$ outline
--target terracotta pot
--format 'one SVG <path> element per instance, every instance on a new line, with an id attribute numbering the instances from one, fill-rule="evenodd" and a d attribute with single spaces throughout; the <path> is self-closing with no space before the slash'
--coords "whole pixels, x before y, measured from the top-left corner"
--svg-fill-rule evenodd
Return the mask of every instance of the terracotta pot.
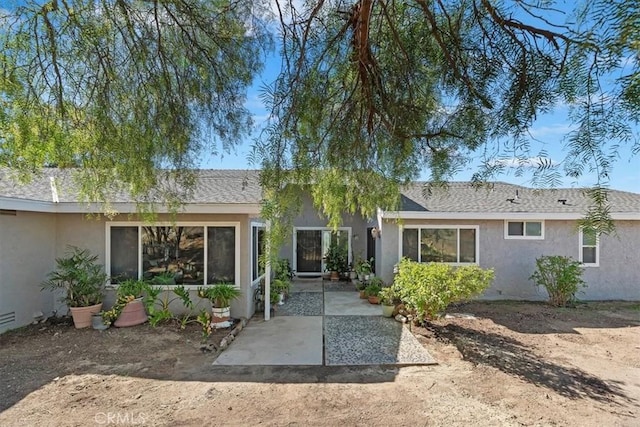
<path id="1" fill-rule="evenodd" d="M 382 304 L 382 315 L 385 317 L 392 317 L 395 309 L 395 306 L 393 305 L 388 305 Z"/>
<path id="2" fill-rule="evenodd" d="M 221 308 L 213 307 L 212 310 L 212 323 L 220 323 L 228 321 L 230 318 L 230 307 L 225 307 Z"/>
<path id="3" fill-rule="evenodd" d="M 148 319 L 143 302 L 141 297 L 126 304 L 118 318 L 114 323 L 114 326 L 119 327 L 128 327 L 138 325 L 143 323 L 147 321 Z"/>
<path id="4" fill-rule="evenodd" d="M 339 281 L 339 273 L 336 271 L 332 271 L 331 273 L 330 280 L 333 281 Z"/>
<path id="5" fill-rule="evenodd" d="M 365 290 L 361 290 L 360 289 L 359 294 L 360 299 L 367 299 L 366 291 Z"/>
<path id="6" fill-rule="evenodd" d="M 370 304 L 379 304 L 379 297 L 377 296 L 368 296 L 368 300 Z"/>
<path id="7" fill-rule="evenodd" d="M 102 308 L 102 303 L 100 303 L 95 305 L 86 307 L 70 307 L 70 309 L 74 324 L 75 328 L 86 328 L 92 325 L 92 314 L 96 314 L 100 312 Z"/>

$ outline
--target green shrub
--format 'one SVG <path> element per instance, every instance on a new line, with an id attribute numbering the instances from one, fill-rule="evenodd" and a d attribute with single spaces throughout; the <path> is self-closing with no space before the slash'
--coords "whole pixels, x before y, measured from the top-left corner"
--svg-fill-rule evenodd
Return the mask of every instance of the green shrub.
<path id="1" fill-rule="evenodd" d="M 398 273 L 395 277 L 393 285 L 394 290 L 409 309 L 414 310 L 419 321 L 440 317 L 451 303 L 463 301 L 478 295 L 488 288 L 494 277 L 494 270 L 485 270 L 475 265 L 467 266 L 453 266 L 442 263 L 434 263 L 422 264 L 404 258 L 398 265 Z"/>
<path id="2" fill-rule="evenodd" d="M 580 287 L 586 287 L 585 283 L 582 279 L 583 270 L 579 262 L 570 257 L 560 256 L 543 256 L 536 259 L 537 270 L 531 275 L 529 279 L 535 282 L 537 286 L 542 286 L 547 290 L 549 297 L 549 303 L 554 306 L 562 307 L 575 300 L 575 295 L 578 291 Z"/>

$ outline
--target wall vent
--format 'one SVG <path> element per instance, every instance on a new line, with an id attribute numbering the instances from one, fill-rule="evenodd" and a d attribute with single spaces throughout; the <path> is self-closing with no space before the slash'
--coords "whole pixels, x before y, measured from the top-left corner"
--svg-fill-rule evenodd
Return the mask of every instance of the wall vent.
<path id="1" fill-rule="evenodd" d="M 0 215 L 4 215 L 15 216 L 17 215 L 17 211 L 15 210 L 0 209 Z"/>
<path id="2" fill-rule="evenodd" d="M 3 326 L 8 325 L 15 322 L 16 318 L 15 314 L 15 310 L 14 312 L 9 312 L 0 314 L 0 326 Z"/>

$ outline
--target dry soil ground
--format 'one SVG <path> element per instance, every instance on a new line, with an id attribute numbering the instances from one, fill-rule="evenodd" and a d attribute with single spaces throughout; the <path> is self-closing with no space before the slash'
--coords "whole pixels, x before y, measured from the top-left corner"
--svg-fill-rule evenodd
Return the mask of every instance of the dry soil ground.
<path id="1" fill-rule="evenodd" d="M 429 367 L 211 367 L 214 354 L 199 351 L 199 331 L 194 327 L 181 332 L 170 326 L 154 329 L 147 326 L 104 331 L 76 330 L 67 325 L 41 324 L 0 335 L 0 426 L 135 425 L 394 425 L 515 425 L 636 426 L 640 424 L 640 304 L 614 303 L 581 305 L 573 309 L 553 309 L 540 303 L 473 303 L 453 308 L 449 311 L 475 314 L 476 319 L 456 318 L 437 321 L 424 328 L 413 328 L 415 334 L 441 364 Z"/>

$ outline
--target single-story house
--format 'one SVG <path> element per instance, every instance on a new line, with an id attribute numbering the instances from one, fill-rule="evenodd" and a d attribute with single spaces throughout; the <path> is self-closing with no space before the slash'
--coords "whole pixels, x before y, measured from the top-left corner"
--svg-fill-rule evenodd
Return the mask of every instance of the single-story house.
<path id="1" fill-rule="evenodd" d="M 86 248 L 98 256 L 107 274 L 113 277 L 148 277 L 166 270 L 169 265 L 180 274 L 180 282 L 193 291 L 202 284 L 232 282 L 242 289 L 243 297 L 232 303 L 232 316 L 249 318 L 255 311 L 253 296 L 262 272 L 258 264 L 266 224 L 260 218 L 262 194 L 257 171 L 198 170 L 195 190 L 173 223 L 167 212 L 159 210 L 155 223 L 147 223 L 136 214 L 136 205 L 124 194 L 111 203 L 118 215 L 105 217 L 99 205 L 80 202 L 69 171 L 51 168 L 28 184 L 22 185 L 13 180 L 7 170 L 0 170 L 0 332 L 31 323 L 34 319 L 67 311 L 56 295 L 39 290 L 41 283 L 70 245 Z M 423 262 L 446 262 L 456 264 L 473 264 L 495 269 L 496 279 L 482 297 L 489 299 L 545 299 L 545 295 L 528 280 L 535 267 L 535 258 L 544 255 L 566 255 L 582 261 L 588 286 L 579 298 L 590 300 L 640 300 L 640 194 L 612 190 L 608 196 L 617 233 L 609 236 L 593 236 L 578 229 L 577 224 L 590 202 L 581 189 L 535 190 L 511 184 L 495 183 L 488 188 L 476 189 L 467 183 L 450 183 L 447 189 L 424 190 L 426 184 L 417 182 L 404 188 L 401 210 L 393 212 L 379 210 L 377 219 L 346 215 L 336 237 L 349 247 L 349 259 L 375 257 L 375 273 L 388 282 L 392 281 L 394 266 L 402 256 Z M 332 238 L 333 231 L 307 198 L 294 223 L 290 241 L 280 249 L 280 256 L 288 259 L 298 276 L 314 276 L 324 272 L 323 256 Z M 114 301 L 112 291 L 105 302 Z"/>

